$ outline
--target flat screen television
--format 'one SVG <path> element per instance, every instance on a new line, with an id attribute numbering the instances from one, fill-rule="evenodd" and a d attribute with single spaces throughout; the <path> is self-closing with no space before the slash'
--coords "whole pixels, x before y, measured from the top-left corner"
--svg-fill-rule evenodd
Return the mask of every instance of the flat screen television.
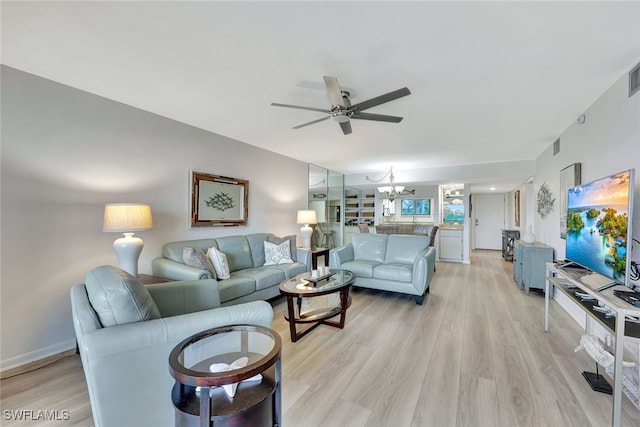
<path id="1" fill-rule="evenodd" d="M 633 198 L 635 178 L 634 169 L 630 169 L 568 189 L 567 202 L 566 259 L 621 284 L 629 286 L 628 280 L 631 261 L 627 254 L 631 247 Z"/>

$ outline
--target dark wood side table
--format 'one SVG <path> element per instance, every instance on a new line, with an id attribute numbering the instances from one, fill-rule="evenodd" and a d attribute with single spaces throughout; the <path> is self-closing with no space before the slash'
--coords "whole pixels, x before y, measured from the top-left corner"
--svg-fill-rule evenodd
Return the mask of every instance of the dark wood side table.
<path id="1" fill-rule="evenodd" d="M 281 426 L 281 339 L 278 333 L 271 329 L 256 325 L 230 325 L 206 330 L 191 336 L 174 347 L 169 356 L 169 371 L 175 380 L 171 393 L 171 399 L 175 408 L 175 427 L 188 427 Z M 218 372 L 211 372 L 211 364 L 220 364 Z"/>
<path id="2" fill-rule="evenodd" d="M 311 250 L 312 262 L 312 269 L 317 269 L 318 265 L 318 257 L 323 256 L 324 256 L 325 266 L 329 266 L 329 252 L 330 248 L 325 248 L 319 247 L 317 248 L 312 248 Z"/>

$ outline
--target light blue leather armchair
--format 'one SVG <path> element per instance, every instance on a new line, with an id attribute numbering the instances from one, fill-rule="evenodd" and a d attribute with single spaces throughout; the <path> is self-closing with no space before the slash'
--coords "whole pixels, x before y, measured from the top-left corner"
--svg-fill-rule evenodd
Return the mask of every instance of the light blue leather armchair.
<path id="1" fill-rule="evenodd" d="M 340 248 L 330 249 L 330 268 L 343 269 L 353 272 L 356 277 L 354 286 L 402 293 L 413 295 L 417 304 L 422 304 L 424 298 L 429 291 L 429 286 L 435 271 L 435 248 L 429 246 L 430 240 L 428 236 L 408 235 L 365 234 L 353 234 L 353 242 Z"/>
<path id="2" fill-rule="evenodd" d="M 73 321 L 90 398 L 95 427 L 158 427 L 174 425 L 174 409 L 171 399 L 171 389 L 175 381 L 168 372 L 168 354 L 182 340 L 198 332 L 215 327 L 236 324 L 253 324 L 272 327 L 273 309 L 268 302 L 257 301 L 221 308 L 216 280 L 177 281 L 144 286 L 135 278 L 117 267 L 103 266 L 90 271 L 84 283 L 71 288 L 71 298 Z"/>

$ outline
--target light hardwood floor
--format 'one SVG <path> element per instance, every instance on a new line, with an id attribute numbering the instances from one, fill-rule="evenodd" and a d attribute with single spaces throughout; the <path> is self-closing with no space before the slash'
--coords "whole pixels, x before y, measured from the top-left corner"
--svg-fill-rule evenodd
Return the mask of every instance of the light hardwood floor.
<path id="1" fill-rule="evenodd" d="M 273 327 L 282 335 L 283 401 L 283 423 L 284 427 L 315 426 L 505 426 L 608 426 L 611 422 L 611 397 L 592 391 L 580 374 L 584 370 L 594 370 L 594 362 L 583 352 L 573 353 L 583 331 L 556 303 L 551 303 L 550 334 L 543 331 L 543 295 L 532 293 L 527 297 L 511 279 L 512 265 L 502 260 L 499 251 L 474 251 L 471 265 L 439 263 L 426 304 L 418 306 L 410 296 L 359 289 L 353 291 L 354 302 L 349 310 L 344 331 L 323 325 L 296 343 L 290 343 L 288 325 L 283 319 L 284 299 L 274 301 L 275 319 Z M 4 410 L 21 409 L 69 410 L 69 420 L 36 423 L 40 425 L 91 425 L 92 420 L 80 360 L 75 355 L 33 372 L 2 380 L 3 425 L 26 426 L 25 422 L 10 423 L 4 419 Z M 640 412 L 624 397 L 622 426 L 640 426 Z"/>

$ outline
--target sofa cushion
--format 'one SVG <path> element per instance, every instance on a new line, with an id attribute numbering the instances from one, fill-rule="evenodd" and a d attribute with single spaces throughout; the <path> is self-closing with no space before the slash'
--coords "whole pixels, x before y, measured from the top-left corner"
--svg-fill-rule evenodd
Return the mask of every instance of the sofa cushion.
<path id="1" fill-rule="evenodd" d="M 413 265 L 394 263 L 389 263 L 376 266 L 373 270 L 373 278 L 387 281 L 391 281 L 412 282 Z"/>
<path id="2" fill-rule="evenodd" d="M 234 272 L 233 277 L 245 277 L 253 279 L 255 282 L 255 289 L 260 290 L 279 285 L 285 278 L 284 272 L 278 269 L 270 267 L 260 267 L 241 270 Z"/>
<path id="3" fill-rule="evenodd" d="M 222 252 L 214 247 L 213 247 L 208 250 L 207 255 L 210 259 L 214 268 L 217 278 L 224 280 L 230 278 L 230 269 L 226 255 Z"/>
<path id="4" fill-rule="evenodd" d="M 370 278 L 374 277 L 373 276 L 374 269 L 382 263 L 376 261 L 358 260 L 353 261 L 349 261 L 345 262 L 340 265 L 340 269 L 349 270 L 357 277 Z"/>
<path id="5" fill-rule="evenodd" d="M 157 306 L 144 286 L 139 280 L 128 273 L 114 266 L 105 266 L 96 267 L 88 273 L 85 279 L 85 286 L 90 302 L 104 328 L 123 324 L 161 318 Z"/>
<path id="6" fill-rule="evenodd" d="M 385 263 L 413 264 L 418 254 L 420 253 L 429 246 L 430 240 L 428 236 L 408 235 L 388 235 L 387 246 L 385 259 Z"/>
<path id="7" fill-rule="evenodd" d="M 212 274 L 212 278 L 216 278 L 215 270 L 211 260 L 205 251 L 199 248 L 185 247 L 183 250 L 183 261 L 186 265 L 197 268 L 201 269 L 206 270 Z"/>
<path id="8" fill-rule="evenodd" d="M 165 244 L 162 249 L 162 257 L 181 263 L 184 263 L 183 258 L 183 251 L 185 247 L 199 248 L 206 252 L 210 247 L 217 247 L 216 240 L 214 239 L 195 239 L 197 240 L 178 241 Z"/>
<path id="9" fill-rule="evenodd" d="M 216 239 L 218 249 L 226 255 L 230 270 L 232 272 L 254 267 L 250 246 L 246 236 L 229 236 L 225 237 L 221 237 Z"/>
<path id="10" fill-rule="evenodd" d="M 289 264 L 281 264 L 273 266 L 268 266 L 272 269 L 277 269 L 281 271 L 285 274 L 285 278 L 290 278 L 307 271 L 306 265 L 298 262 L 296 262 Z"/>
<path id="11" fill-rule="evenodd" d="M 285 241 L 279 244 L 275 244 L 267 241 L 264 242 L 264 247 L 265 259 L 264 266 L 283 264 L 288 264 L 293 263 L 291 256 L 290 244 L 289 240 L 285 240 Z"/>
<path id="12" fill-rule="evenodd" d="M 363 260 L 376 261 L 381 263 L 385 261 L 385 256 L 387 244 L 387 235 L 372 234 L 364 233 L 353 234 L 352 242 L 354 254 L 354 260 Z"/>
<path id="13" fill-rule="evenodd" d="M 252 278 L 239 276 L 234 273 L 233 272 L 231 278 L 223 280 L 218 280 L 218 285 L 220 300 L 222 303 L 254 293 L 256 291 L 255 282 Z"/>

